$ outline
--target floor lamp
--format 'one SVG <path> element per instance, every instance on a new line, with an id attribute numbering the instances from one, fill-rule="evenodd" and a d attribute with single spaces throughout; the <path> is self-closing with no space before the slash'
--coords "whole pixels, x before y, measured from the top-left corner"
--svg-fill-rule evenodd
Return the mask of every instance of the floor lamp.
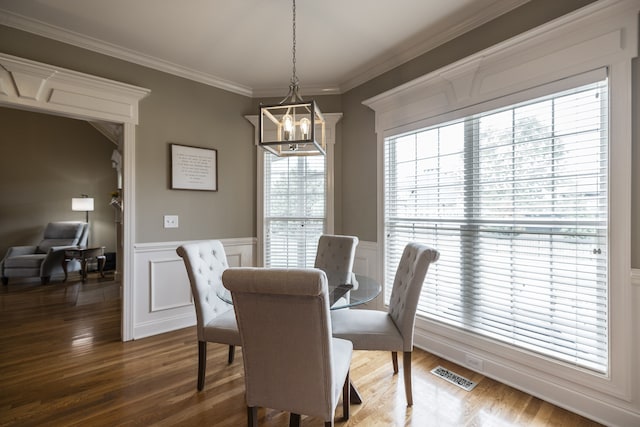
<path id="1" fill-rule="evenodd" d="M 89 248 L 90 244 L 89 241 L 90 237 L 90 233 L 89 212 L 94 210 L 94 199 L 83 193 L 81 198 L 72 198 L 72 211 L 83 211 L 86 213 L 87 231 L 87 245 Z"/>

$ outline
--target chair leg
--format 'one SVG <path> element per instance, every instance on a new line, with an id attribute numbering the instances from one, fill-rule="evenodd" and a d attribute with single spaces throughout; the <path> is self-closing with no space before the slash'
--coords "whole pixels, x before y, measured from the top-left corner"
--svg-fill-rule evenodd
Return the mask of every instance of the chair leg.
<path id="1" fill-rule="evenodd" d="M 405 389 L 408 407 L 413 405 L 412 393 L 411 372 L 411 364 L 412 352 L 403 352 L 403 366 Z"/>
<path id="2" fill-rule="evenodd" d="M 334 421 L 332 420 L 328 421 L 325 421 L 325 427 L 334 427 Z"/>
<path id="3" fill-rule="evenodd" d="M 291 413 L 290 416 L 290 421 L 289 426 L 292 427 L 300 427 L 301 425 L 301 415 L 299 414 Z"/>
<path id="4" fill-rule="evenodd" d="M 200 391 L 204 388 L 205 374 L 206 369 L 207 347 L 207 341 L 198 341 L 198 373 L 197 386 L 197 390 Z"/>
<path id="5" fill-rule="evenodd" d="M 247 407 L 248 423 L 248 427 L 258 427 L 258 420 L 257 407 Z"/>
<path id="6" fill-rule="evenodd" d="M 348 371 L 346 377 L 343 387 L 343 419 L 348 420 L 350 416 L 350 396 L 351 392 L 350 381 L 350 376 Z"/>
<path id="7" fill-rule="evenodd" d="M 44 285 L 48 284 L 50 280 L 50 276 L 43 276 L 45 277 L 41 277 L 41 284 Z"/>
<path id="8" fill-rule="evenodd" d="M 393 368 L 394 374 L 397 374 L 398 372 L 398 365 L 397 352 L 391 352 L 392 358 Z"/>
<path id="9" fill-rule="evenodd" d="M 9 280 L 8 277 L 2 277 L 2 284 L 4 285 L 8 285 Z"/>
<path id="10" fill-rule="evenodd" d="M 234 345 L 230 345 L 229 347 L 228 358 L 228 362 L 229 364 L 233 363 L 234 359 L 235 351 L 235 347 Z"/>

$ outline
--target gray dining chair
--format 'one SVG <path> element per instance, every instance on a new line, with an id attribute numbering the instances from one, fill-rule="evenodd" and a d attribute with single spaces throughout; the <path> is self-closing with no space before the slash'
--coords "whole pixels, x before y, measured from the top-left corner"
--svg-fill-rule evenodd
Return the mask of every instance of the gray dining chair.
<path id="1" fill-rule="evenodd" d="M 359 241 L 356 236 L 324 234 L 319 237 L 314 267 L 324 271 L 327 276 L 329 284 L 350 284 L 352 279 L 356 248 Z"/>
<path id="2" fill-rule="evenodd" d="M 223 284 L 231 292 L 243 349 L 248 426 L 254 427 L 258 425 L 257 408 L 262 407 L 290 412 L 290 426 L 299 426 L 302 414 L 324 419 L 326 426 L 334 426 L 334 414 L 342 390 L 343 413 L 344 419 L 349 419 L 349 370 L 353 347 L 349 341 L 332 337 L 329 309 L 327 280 L 325 273 L 318 269 L 233 268 L 223 272 Z"/>
<path id="3" fill-rule="evenodd" d="M 406 397 L 408 406 L 413 406 L 411 379 L 411 361 L 416 310 L 421 290 L 430 264 L 438 260 L 440 252 L 425 245 L 417 243 L 409 243 L 405 247 L 396 271 L 388 311 L 360 309 L 336 310 L 331 312 L 333 336 L 352 341 L 355 350 L 368 350 L 391 351 L 394 374 L 398 372 L 397 352 L 403 352 L 403 368 Z"/>
<path id="4" fill-rule="evenodd" d="M 224 248 L 221 242 L 217 240 L 204 241 L 184 244 L 177 248 L 177 254 L 183 259 L 187 272 L 194 301 L 197 323 L 198 355 L 198 369 L 197 390 L 201 391 L 204 386 L 207 356 L 207 343 L 212 342 L 229 345 L 228 358 L 229 365 L 234 361 L 235 346 L 240 345 L 240 338 L 232 306 L 219 299 L 216 293 L 218 289 L 222 288 L 222 273 L 229 268 Z"/>

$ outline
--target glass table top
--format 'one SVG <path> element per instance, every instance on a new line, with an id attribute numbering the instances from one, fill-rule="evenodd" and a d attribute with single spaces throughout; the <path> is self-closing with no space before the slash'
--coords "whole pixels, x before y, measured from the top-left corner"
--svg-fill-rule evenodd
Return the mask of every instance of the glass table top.
<path id="1" fill-rule="evenodd" d="M 367 276 L 355 274 L 351 284 L 333 284 L 329 283 L 328 290 L 330 302 L 330 309 L 334 310 L 352 307 L 366 303 L 374 299 L 381 291 L 381 285 L 375 280 Z M 217 289 L 218 297 L 227 303 L 232 304 L 232 300 L 230 291 L 223 287 Z"/>

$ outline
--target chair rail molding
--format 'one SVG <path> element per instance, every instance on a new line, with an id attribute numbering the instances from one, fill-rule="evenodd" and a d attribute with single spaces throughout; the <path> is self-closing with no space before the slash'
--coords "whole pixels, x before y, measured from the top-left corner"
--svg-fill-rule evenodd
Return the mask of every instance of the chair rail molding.
<path id="1" fill-rule="evenodd" d="M 133 244 L 135 238 L 135 130 L 138 120 L 138 107 L 141 100 L 150 94 L 150 90 L 103 78 L 66 69 L 6 54 L 0 52 L 0 106 L 54 114 L 89 121 L 104 121 L 122 125 L 122 148 L 124 157 L 123 174 L 125 178 L 123 184 L 124 195 L 122 260 L 123 264 L 122 289 L 122 341 L 133 340 L 133 309 L 131 305 L 133 294 Z"/>

